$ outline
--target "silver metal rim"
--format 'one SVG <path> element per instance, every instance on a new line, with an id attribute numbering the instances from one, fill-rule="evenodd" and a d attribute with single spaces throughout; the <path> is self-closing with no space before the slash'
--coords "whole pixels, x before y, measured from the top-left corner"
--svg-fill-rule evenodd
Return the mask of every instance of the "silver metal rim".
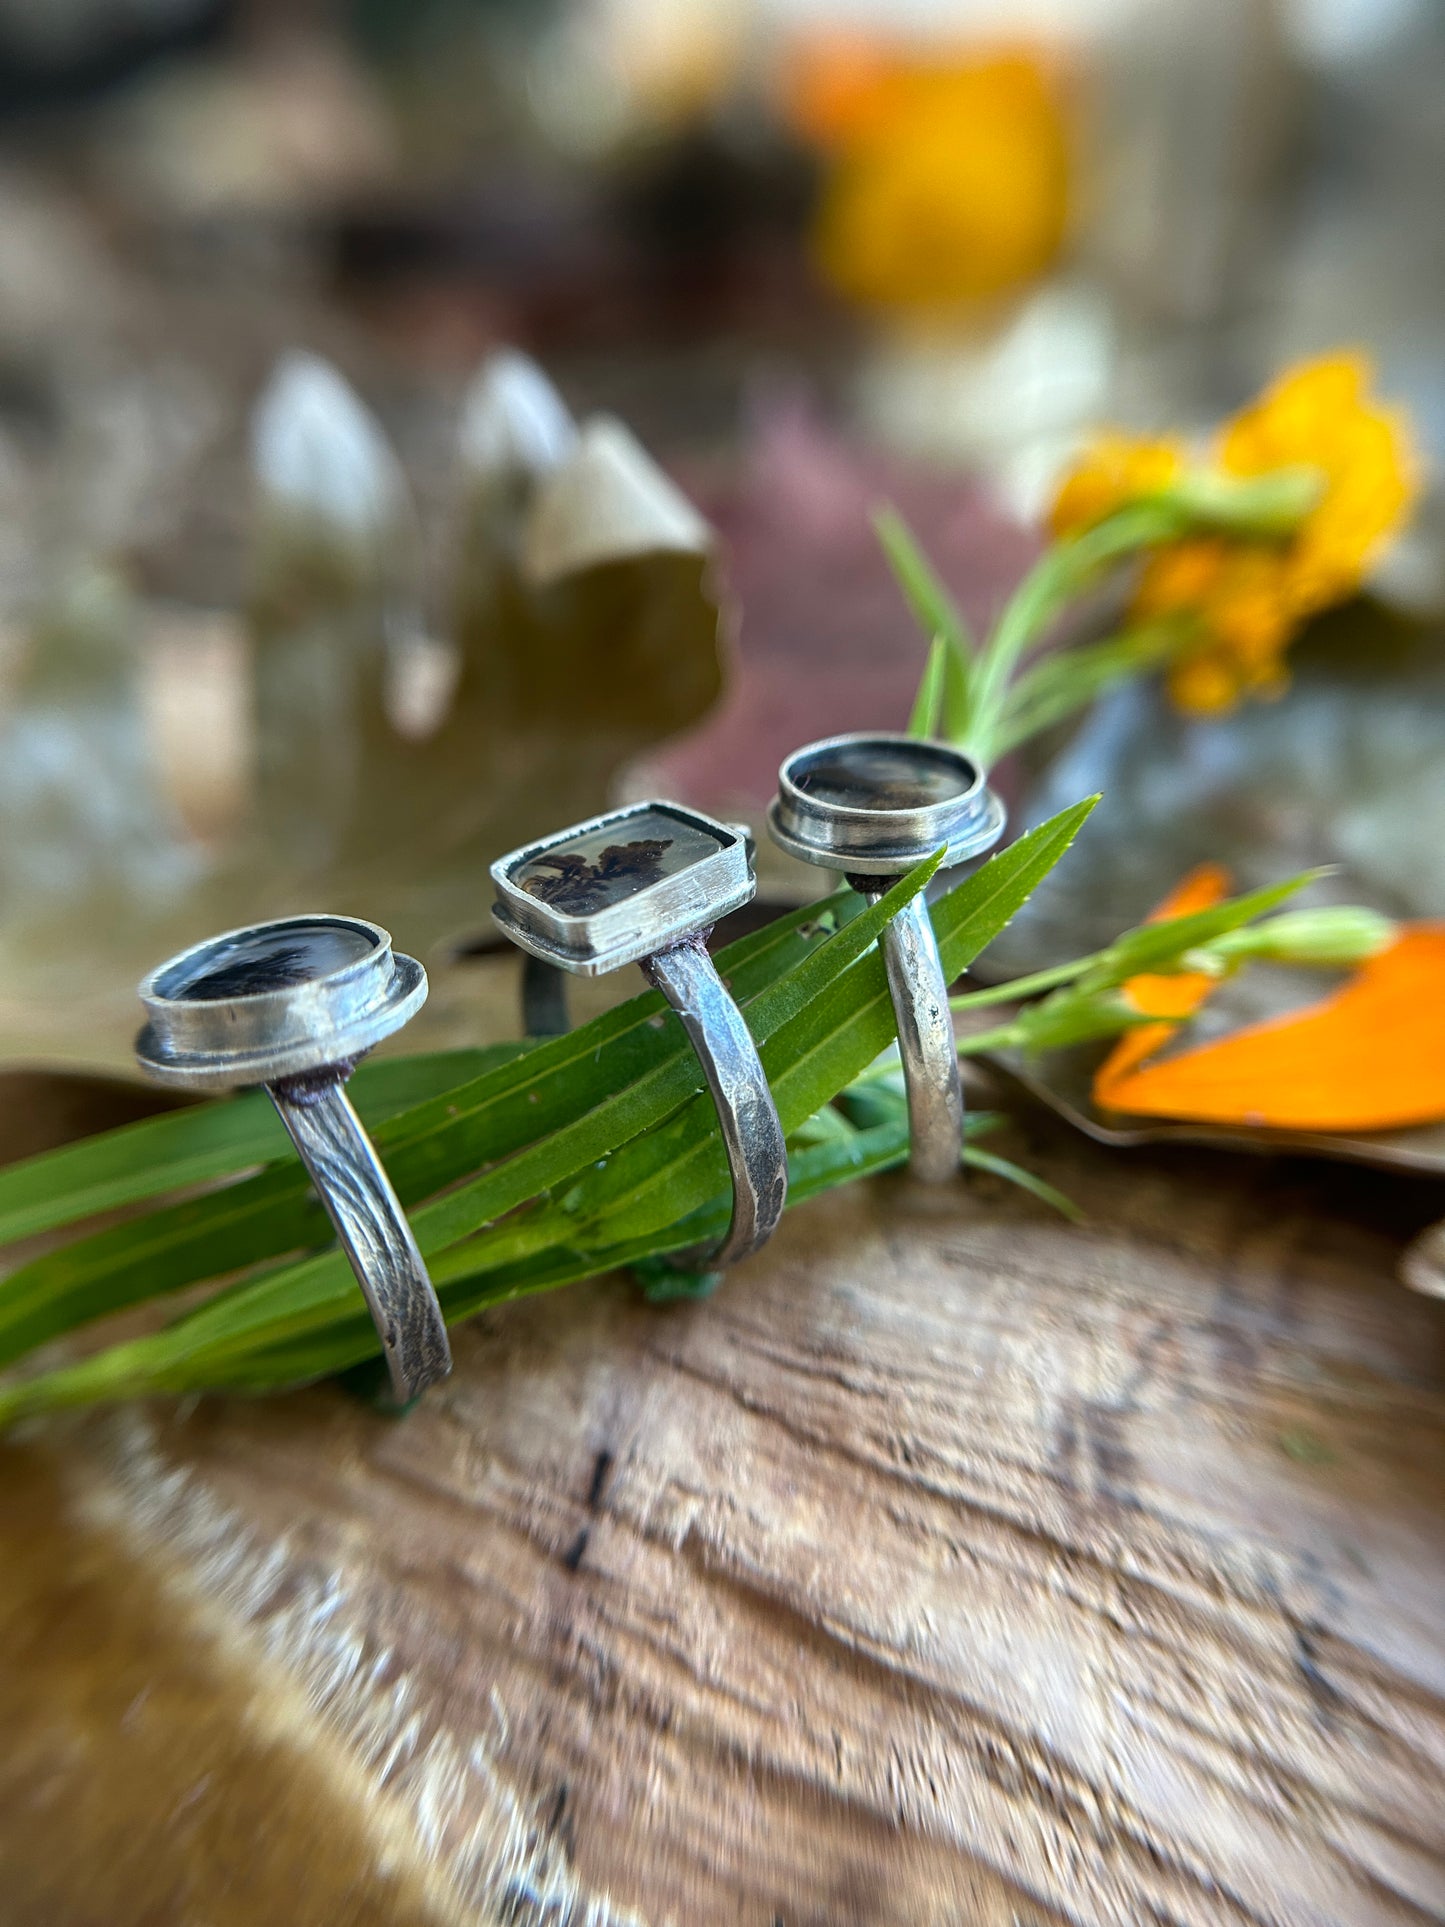
<path id="1" fill-rule="evenodd" d="M 785 852 L 814 865 L 861 875 L 897 876 L 944 846 L 944 865 L 956 864 L 990 849 L 1004 831 L 1005 809 L 972 759 L 949 745 L 924 741 L 899 732 L 852 732 L 802 746 L 785 760 L 779 771 L 779 791 L 768 810 L 769 835 Z M 798 785 L 794 777 L 801 762 L 828 751 L 869 743 L 929 752 L 962 765 L 972 776 L 967 788 L 943 802 L 910 809 L 870 810 L 820 801 Z"/>
<path id="2" fill-rule="evenodd" d="M 138 993 L 150 1019 L 136 1039 L 137 1064 L 149 1079 L 164 1086 L 212 1092 L 269 1083 L 354 1059 L 406 1024 L 427 999 L 427 975 L 418 960 L 392 951 L 389 932 L 365 919 L 315 915 L 274 920 L 219 934 L 166 960 L 143 979 Z M 373 945 L 366 955 L 320 977 L 281 989 L 211 1000 L 190 1000 L 167 995 L 161 985 L 190 962 L 228 943 L 282 929 L 291 924 L 361 932 Z"/>
<path id="3" fill-rule="evenodd" d="M 561 946 L 519 923 L 504 902 L 492 905 L 492 916 L 505 935 L 523 951 L 569 974 L 591 978 L 605 975 L 627 965 L 642 962 L 659 951 L 659 941 L 654 930 L 640 930 L 630 939 L 600 953 L 586 954 Z M 695 910 L 671 941 L 681 941 L 694 928 L 703 928 L 750 901 L 756 892 L 756 879 L 749 876 L 746 883 L 710 901 L 700 915 Z"/>
<path id="4" fill-rule="evenodd" d="M 598 976 L 646 958 L 749 901 L 756 891 L 746 829 L 660 799 L 647 799 L 621 809 L 609 811 L 516 849 L 492 864 L 490 872 L 499 896 L 491 914 L 505 934 L 526 951 L 578 976 Z M 615 825 L 621 827 L 648 812 L 661 812 L 700 832 L 716 844 L 715 853 L 613 905 L 589 913 L 571 914 L 553 909 L 512 882 L 512 874 L 559 845 Z"/>

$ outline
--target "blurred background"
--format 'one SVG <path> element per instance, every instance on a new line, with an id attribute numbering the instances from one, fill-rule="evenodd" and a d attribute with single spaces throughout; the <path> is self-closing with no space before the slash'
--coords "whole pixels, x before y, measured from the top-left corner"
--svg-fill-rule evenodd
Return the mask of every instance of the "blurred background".
<path id="1" fill-rule="evenodd" d="M 320 902 L 382 918 L 433 961 L 486 921 L 485 861 L 515 840 L 651 781 L 715 807 L 758 808 L 784 750 L 823 728 L 902 725 L 923 658 L 867 523 L 882 496 L 900 503 L 969 613 L 985 622 L 1036 548 L 1034 524 L 1060 462 L 1098 420 L 1201 431 L 1291 359 L 1345 342 L 1367 346 L 1437 469 L 1445 449 L 1445 240 L 1436 209 L 1445 156 L 1445 11 L 1417 0 L 561 0 L 0 0 L 0 1055 L 124 1062 L 134 978 L 195 931 Z M 1392 596 L 1420 608 L 1441 598 L 1441 516 L 1434 496 L 1389 565 Z M 574 454 L 579 420 L 587 457 L 541 531 L 528 524 L 538 478 Z M 430 1020 L 460 1040 L 473 1025 L 444 995 Z M 585 442 L 597 416 L 627 424 L 619 441 Z"/>

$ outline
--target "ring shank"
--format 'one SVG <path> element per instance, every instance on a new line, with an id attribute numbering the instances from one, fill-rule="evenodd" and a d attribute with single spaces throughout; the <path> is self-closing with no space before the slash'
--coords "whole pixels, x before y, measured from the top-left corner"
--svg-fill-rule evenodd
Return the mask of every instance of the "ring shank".
<path id="1" fill-rule="evenodd" d="M 700 1062 L 716 1108 L 733 1183 L 733 1213 L 725 1239 L 708 1257 L 708 1264 L 722 1269 L 753 1253 L 770 1237 L 783 1213 L 787 1192 L 787 1162 L 783 1131 L 755 1043 L 738 1008 L 724 986 L 700 937 L 691 938 L 654 955 L 642 965 L 645 973 L 679 1015 Z"/>
<path id="2" fill-rule="evenodd" d="M 403 1210 L 340 1081 L 293 1097 L 284 1087 L 266 1086 L 273 1104 L 310 1175 L 353 1268 L 381 1339 L 396 1399 L 406 1405 L 451 1371 L 451 1358 L 447 1332 L 436 1294 Z"/>
<path id="3" fill-rule="evenodd" d="M 944 973 L 925 896 L 921 892 L 897 913 L 884 930 L 881 941 L 902 1060 L 910 1122 L 910 1171 L 924 1182 L 944 1182 L 956 1176 L 961 1164 L 965 1109 L 954 1028 Z M 858 879 L 871 903 L 884 895 L 890 879 Z"/>

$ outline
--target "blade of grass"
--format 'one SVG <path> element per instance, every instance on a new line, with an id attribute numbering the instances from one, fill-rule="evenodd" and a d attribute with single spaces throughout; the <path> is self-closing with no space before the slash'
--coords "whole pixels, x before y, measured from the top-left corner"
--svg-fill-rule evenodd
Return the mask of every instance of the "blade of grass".
<path id="1" fill-rule="evenodd" d="M 975 646 L 969 628 L 958 606 L 933 569 L 903 518 L 893 508 L 885 506 L 874 512 L 873 525 L 893 573 L 918 626 L 931 639 L 942 638 L 957 655 L 966 671 L 974 658 Z"/>
<path id="2" fill-rule="evenodd" d="M 946 645 L 941 637 L 935 637 L 930 647 L 929 654 L 909 718 L 907 733 L 916 738 L 936 738 L 940 731 L 947 658 Z"/>
<path id="3" fill-rule="evenodd" d="M 1085 1214 L 1067 1195 L 1034 1173 L 995 1153 L 970 1145 L 964 1151 L 964 1164 L 1000 1177 L 1028 1192 L 1075 1224 L 1086 1223 Z"/>
<path id="4" fill-rule="evenodd" d="M 503 1267 L 461 1272 L 441 1293 L 449 1323 L 458 1323 L 483 1309 L 625 1269 L 654 1254 L 654 1241 L 642 1239 L 584 1251 L 559 1246 Z M 376 1355 L 375 1336 L 364 1311 L 334 1322 L 315 1338 L 248 1352 L 218 1388 L 255 1392 L 283 1389 L 336 1373 Z M 843 1182 L 878 1174 L 907 1161 L 908 1131 L 906 1114 L 884 1125 L 853 1133 L 847 1145 L 835 1139 L 790 1155 L 789 1211 Z M 716 1238 L 726 1229 L 728 1201 L 716 1200 L 677 1225 L 680 1249 Z M 74 1396 L 67 1402 L 84 1403 L 84 1396 Z"/>
<path id="5" fill-rule="evenodd" d="M 0 1170 L 0 1247 L 123 1206 L 295 1155 L 265 1092 L 256 1091 L 156 1116 L 22 1161 Z M 384 1059 L 358 1067 L 348 1089 L 369 1129 L 429 1098 L 471 1081 L 492 1065 L 514 1058 L 525 1046 L 505 1043 L 482 1050 L 463 1050 Z"/>

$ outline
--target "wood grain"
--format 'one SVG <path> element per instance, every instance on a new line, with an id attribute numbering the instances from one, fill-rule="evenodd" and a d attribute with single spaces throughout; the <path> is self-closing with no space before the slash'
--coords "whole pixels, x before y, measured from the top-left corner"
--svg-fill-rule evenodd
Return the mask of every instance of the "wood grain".
<path id="1" fill-rule="evenodd" d="M 1445 1917 L 1445 1306 L 1402 1292 L 1392 1277 L 1401 1246 L 1432 1214 L 1429 1188 L 1365 1173 L 1174 1152 L 1109 1154 L 1039 1117 L 1016 1150 L 1088 1208 L 1082 1232 L 989 1184 L 929 1195 L 900 1179 L 857 1188 L 791 1214 L 771 1248 L 705 1303 L 657 1311 L 621 1279 L 502 1309 L 458 1334 L 456 1378 L 406 1421 L 384 1420 L 330 1388 L 279 1401 L 149 1408 L 39 1429 L 4 1453 L 5 1652 L 23 1651 L 25 1678 L 0 1690 L 7 1742 L 0 1777 L 0 1919 L 72 1923 L 469 1921 L 857 1927 L 1139 1927 L 1400 1927 Z M 166 1723 L 209 1747 L 207 1793 L 228 1815 L 226 1837 L 168 1821 Z M 166 1712 L 143 1753 L 95 1682 L 98 1672 L 147 1668 Z M 77 1802 L 94 1815 L 42 1890 L 34 1870 L 59 1835 L 21 1795 L 43 1781 L 56 1814 Z M 145 1848 L 121 1860 L 103 1911 L 89 1854 L 122 1837 Z M 241 1912 L 226 1899 L 238 1865 L 224 1839 L 258 1842 Z M 89 1704 L 83 1748 L 55 1727 L 62 1690 Z M 6 1896 L 44 1891 L 44 1912 L 6 1912 Z"/>

